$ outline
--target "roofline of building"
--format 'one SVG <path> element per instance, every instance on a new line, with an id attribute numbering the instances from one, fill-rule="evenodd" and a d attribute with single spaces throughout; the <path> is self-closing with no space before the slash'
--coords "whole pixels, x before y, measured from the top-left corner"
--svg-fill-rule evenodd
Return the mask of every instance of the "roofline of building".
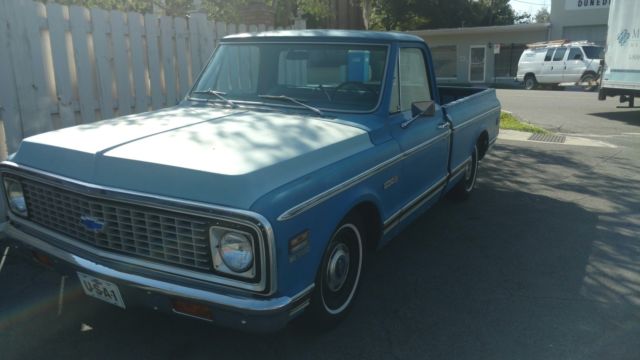
<path id="1" fill-rule="evenodd" d="M 420 30 L 407 31 L 407 33 L 419 36 L 457 35 L 462 34 L 477 34 L 496 33 L 519 32 L 523 32 L 539 30 L 546 30 L 551 27 L 551 23 L 533 23 L 529 24 L 519 24 L 509 25 L 491 26 L 473 27 L 451 28 Z"/>

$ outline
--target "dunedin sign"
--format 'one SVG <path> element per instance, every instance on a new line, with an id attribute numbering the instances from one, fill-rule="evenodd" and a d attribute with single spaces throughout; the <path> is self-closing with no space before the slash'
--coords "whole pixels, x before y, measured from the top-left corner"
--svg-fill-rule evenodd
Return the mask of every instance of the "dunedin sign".
<path id="1" fill-rule="evenodd" d="M 603 9 L 608 8 L 613 0 L 565 0 L 565 9 L 568 10 L 596 9 Z"/>

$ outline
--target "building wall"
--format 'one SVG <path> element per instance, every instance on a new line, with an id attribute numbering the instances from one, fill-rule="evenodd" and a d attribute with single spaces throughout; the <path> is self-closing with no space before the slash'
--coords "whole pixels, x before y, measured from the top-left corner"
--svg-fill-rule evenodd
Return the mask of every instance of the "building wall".
<path id="1" fill-rule="evenodd" d="M 482 85 L 487 85 L 497 83 L 513 83 L 513 78 L 509 76 L 501 76 L 495 72 L 496 59 L 498 55 L 494 54 L 495 45 L 500 43 L 500 51 L 503 55 L 513 59 L 517 63 L 525 44 L 547 40 L 548 32 L 546 28 L 532 30 L 528 28 L 524 32 L 524 27 L 516 25 L 508 27 L 510 31 L 505 31 L 503 27 L 495 27 L 495 32 L 478 32 L 473 28 L 461 29 L 455 34 L 438 34 L 438 30 L 432 31 L 416 31 L 412 33 L 423 38 L 434 52 L 438 47 L 449 46 L 455 46 L 457 55 L 456 68 L 456 77 L 439 77 L 439 82 L 443 83 L 460 84 L 472 83 Z M 471 82 L 469 74 L 471 49 L 476 46 L 485 47 L 485 82 Z"/>
<path id="2" fill-rule="evenodd" d="M 612 0 L 552 0 L 550 18 L 551 24 L 551 39 L 567 39 L 576 41 L 583 40 L 587 40 L 595 42 L 601 45 L 605 45 L 606 39 L 609 6 Z"/>

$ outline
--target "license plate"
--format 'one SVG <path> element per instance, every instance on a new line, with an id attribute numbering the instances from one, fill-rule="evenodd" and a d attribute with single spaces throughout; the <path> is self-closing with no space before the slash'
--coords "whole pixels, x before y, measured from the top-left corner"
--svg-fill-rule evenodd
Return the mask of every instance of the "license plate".
<path id="1" fill-rule="evenodd" d="M 80 281 L 86 295 L 99 299 L 111 304 L 115 305 L 124 309 L 125 305 L 118 288 L 115 284 L 83 273 L 77 272 Z"/>

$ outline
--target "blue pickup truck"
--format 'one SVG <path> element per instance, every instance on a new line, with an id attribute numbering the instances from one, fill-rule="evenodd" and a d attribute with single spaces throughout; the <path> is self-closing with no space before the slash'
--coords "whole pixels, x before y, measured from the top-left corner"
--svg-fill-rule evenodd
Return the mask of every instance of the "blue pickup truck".
<path id="1" fill-rule="evenodd" d="M 1 231 L 12 250 L 51 267 L 79 283 L 87 295 L 122 308 L 143 306 L 251 331 L 275 331 L 302 314 L 316 326 L 330 327 L 346 316 L 354 302 L 369 253 L 381 247 L 445 194 L 465 199 L 474 188 L 479 163 L 498 137 L 500 106 L 493 89 L 437 87 L 430 50 L 420 37 L 397 33 L 322 30 L 238 34 L 224 38 L 186 98 L 174 107 L 54 131 L 24 139 L 18 151 L 0 166 L 7 211 Z"/>

